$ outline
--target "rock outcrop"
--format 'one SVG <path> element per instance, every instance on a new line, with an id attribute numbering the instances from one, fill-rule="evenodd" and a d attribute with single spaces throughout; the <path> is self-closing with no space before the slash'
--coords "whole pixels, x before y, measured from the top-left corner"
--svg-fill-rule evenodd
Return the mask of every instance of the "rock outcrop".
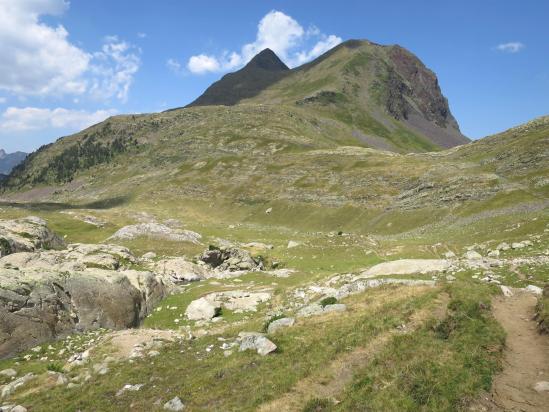
<path id="1" fill-rule="evenodd" d="M 37 250 L 41 248 L 50 249 L 60 249 L 65 247 L 63 240 L 49 229 L 45 221 L 37 217 L 31 216 L 25 218 L 13 220 L 0 220 L 0 257 L 19 252 L 29 252 Z"/>
<path id="2" fill-rule="evenodd" d="M 213 246 L 198 256 L 198 260 L 219 271 L 252 271 L 263 270 L 263 263 L 261 260 L 253 258 L 249 252 L 245 250 L 233 247 L 213 247 Z"/>
<path id="3" fill-rule="evenodd" d="M 14 221 L 0 221 L 3 238 L 11 246 L 10 254 L 0 258 L 0 357 L 5 357 L 38 344 L 72 333 L 102 328 L 120 329 L 137 326 L 146 315 L 152 311 L 154 305 L 168 294 L 169 285 L 162 277 L 151 272 L 131 269 L 136 259 L 127 248 L 114 245 L 73 244 L 62 250 L 45 250 L 39 249 L 64 246 L 59 237 L 49 230 L 43 220 L 35 218 L 27 218 Z"/>

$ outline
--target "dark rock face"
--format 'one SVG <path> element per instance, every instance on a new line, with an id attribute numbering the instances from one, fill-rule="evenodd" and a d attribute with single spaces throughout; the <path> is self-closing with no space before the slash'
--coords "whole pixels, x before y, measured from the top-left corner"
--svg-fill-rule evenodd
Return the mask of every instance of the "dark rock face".
<path id="1" fill-rule="evenodd" d="M 243 68 L 236 72 L 225 75 L 222 79 L 214 83 L 197 99 L 186 107 L 198 106 L 217 105 L 234 105 L 243 99 L 254 97 L 266 88 L 280 80 L 288 74 L 290 70 L 278 57 L 271 49 L 265 49 L 257 55 Z"/>
<path id="2" fill-rule="evenodd" d="M 447 99 L 442 94 L 436 75 L 430 70 L 414 55 L 400 46 L 393 46 L 388 49 L 389 60 L 391 64 L 387 69 L 385 90 L 387 91 L 382 98 L 386 109 L 395 119 L 404 121 L 428 137 L 437 144 L 445 148 L 470 142 L 467 138 L 461 134 L 457 121 L 451 114 Z M 415 108 L 410 104 L 410 100 L 414 102 Z"/>

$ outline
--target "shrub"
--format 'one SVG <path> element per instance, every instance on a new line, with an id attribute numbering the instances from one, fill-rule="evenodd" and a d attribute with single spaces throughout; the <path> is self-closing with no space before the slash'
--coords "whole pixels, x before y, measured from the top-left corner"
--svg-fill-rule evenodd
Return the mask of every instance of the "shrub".
<path id="1" fill-rule="evenodd" d="M 337 303 L 337 299 L 334 297 L 326 297 L 320 301 L 320 305 L 323 307 Z"/>
<path id="2" fill-rule="evenodd" d="M 47 370 L 50 371 L 61 373 L 63 372 L 63 367 L 60 363 L 54 362 L 47 364 Z"/>

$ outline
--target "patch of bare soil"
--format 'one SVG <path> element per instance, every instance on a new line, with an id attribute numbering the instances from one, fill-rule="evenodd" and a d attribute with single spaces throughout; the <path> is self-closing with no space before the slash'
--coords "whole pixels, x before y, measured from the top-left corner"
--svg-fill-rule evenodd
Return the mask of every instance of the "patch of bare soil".
<path id="1" fill-rule="evenodd" d="M 514 288 L 512 297 L 499 297 L 494 301 L 493 308 L 494 316 L 507 332 L 506 347 L 504 358 L 504 370 L 494 380 L 490 394 L 485 396 L 481 401 L 482 406 L 474 409 L 488 411 L 506 411 L 545 412 L 549 411 L 549 391 L 537 391 L 533 388 L 538 382 L 549 381 L 549 337 L 538 334 L 536 327 L 536 323 L 533 319 L 536 302 L 536 297 L 529 293 Z"/>

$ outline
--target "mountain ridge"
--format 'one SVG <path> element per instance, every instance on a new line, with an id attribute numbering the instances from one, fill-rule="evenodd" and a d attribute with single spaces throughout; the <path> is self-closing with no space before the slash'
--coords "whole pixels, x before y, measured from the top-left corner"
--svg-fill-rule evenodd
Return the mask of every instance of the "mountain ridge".
<path id="1" fill-rule="evenodd" d="M 253 58 L 242 70 L 226 75 L 216 82 L 187 107 L 212 105 L 269 104 L 302 105 L 316 111 L 329 111 L 326 116 L 343 119 L 357 130 L 353 134 L 367 136 L 360 139 L 368 146 L 395 151 L 407 150 L 405 141 L 411 139 L 421 142 L 417 148 L 421 151 L 452 147 L 469 141 L 460 131 L 457 122 L 451 113 L 447 100 L 441 92 L 436 75 L 423 64 L 415 55 L 398 45 L 381 45 L 365 40 L 347 40 L 312 61 L 292 69 L 278 71 L 266 81 L 257 81 L 265 72 L 258 70 Z M 280 61 L 271 50 L 265 52 Z"/>

